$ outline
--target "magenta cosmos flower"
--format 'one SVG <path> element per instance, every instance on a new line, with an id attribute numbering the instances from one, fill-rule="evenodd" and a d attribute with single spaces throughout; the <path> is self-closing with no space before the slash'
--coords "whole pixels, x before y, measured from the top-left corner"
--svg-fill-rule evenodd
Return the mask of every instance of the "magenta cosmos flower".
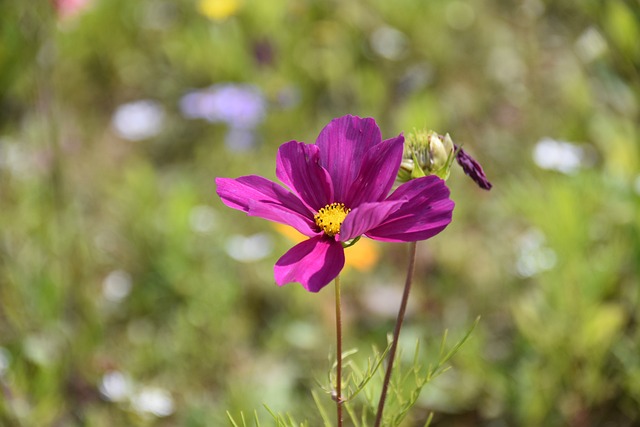
<path id="1" fill-rule="evenodd" d="M 407 242 L 427 239 L 442 231 L 451 221 L 454 204 L 449 198 L 449 191 L 443 180 L 435 176 L 428 176 L 412 180 L 402 185 L 389 195 L 402 160 L 404 139 L 402 135 L 383 141 L 378 127 L 374 119 L 345 116 L 333 120 L 323 129 L 314 144 L 291 141 L 280 146 L 277 156 L 276 175 L 289 189 L 259 176 L 251 175 L 238 178 L 216 178 L 217 192 L 226 206 L 243 211 L 250 215 L 289 225 L 310 238 L 293 247 L 278 260 L 274 269 L 276 284 L 281 285 L 298 281 L 307 291 L 318 292 L 339 274 L 345 263 L 343 244 L 363 235 L 372 239 L 393 242 Z"/>

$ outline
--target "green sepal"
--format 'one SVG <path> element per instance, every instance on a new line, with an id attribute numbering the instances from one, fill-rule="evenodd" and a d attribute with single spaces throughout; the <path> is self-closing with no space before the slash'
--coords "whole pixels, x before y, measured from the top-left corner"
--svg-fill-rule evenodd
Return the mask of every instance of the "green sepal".
<path id="1" fill-rule="evenodd" d="M 362 236 L 358 236 L 346 242 L 341 242 L 343 248 L 347 248 L 354 245 L 361 237 Z"/>
<path id="2" fill-rule="evenodd" d="M 411 179 L 414 179 L 426 176 L 426 174 L 419 163 L 416 157 L 415 152 L 413 152 L 412 155 L 412 159 L 414 163 L 414 167 L 411 173 Z"/>
<path id="3" fill-rule="evenodd" d="M 459 147 L 458 150 L 452 151 L 450 153 L 445 164 L 442 168 L 437 171 L 435 171 L 435 175 L 439 177 L 444 180 L 448 179 L 450 175 L 450 170 L 453 162 L 459 150 Z"/>

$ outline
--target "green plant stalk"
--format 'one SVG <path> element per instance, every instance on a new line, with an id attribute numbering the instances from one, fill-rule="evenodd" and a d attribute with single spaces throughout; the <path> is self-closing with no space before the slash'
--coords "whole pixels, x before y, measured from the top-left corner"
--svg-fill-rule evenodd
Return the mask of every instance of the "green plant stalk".
<path id="1" fill-rule="evenodd" d="M 335 295 L 336 317 L 336 335 L 337 347 L 336 354 L 337 358 L 336 377 L 336 389 L 334 398 L 336 402 L 337 416 L 337 427 L 343 427 L 343 418 L 342 383 L 342 328 L 341 307 L 340 276 L 338 275 L 335 280 Z"/>
<path id="2" fill-rule="evenodd" d="M 374 427 L 380 427 L 381 423 L 389 385 L 398 344 L 400 332 L 404 319 L 409 296 L 414 274 L 417 249 L 417 242 L 410 242 L 409 264 L 401 303 L 396 321 L 393 339 L 391 347 L 389 351 L 387 367 L 380 396 Z"/>

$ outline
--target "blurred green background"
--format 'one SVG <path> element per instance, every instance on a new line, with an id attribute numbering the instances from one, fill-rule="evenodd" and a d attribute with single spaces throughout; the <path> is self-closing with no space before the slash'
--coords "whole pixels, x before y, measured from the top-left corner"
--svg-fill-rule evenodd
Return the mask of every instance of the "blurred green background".
<path id="1" fill-rule="evenodd" d="M 334 346 L 333 291 L 309 294 L 298 285 L 274 286 L 271 266 L 293 242 L 270 224 L 224 207 L 215 194 L 214 177 L 259 174 L 273 179 L 277 146 L 291 139 L 312 142 L 329 119 L 345 114 L 376 117 L 385 138 L 423 127 L 447 133 L 483 164 L 494 190 L 483 192 L 456 167 L 449 181 L 456 207 L 452 224 L 436 238 L 420 244 L 417 274 L 402 341 L 410 354 L 416 339 L 434 353 L 446 328 L 452 341 L 463 336 L 478 315 L 481 321 L 446 373 L 426 388 L 405 426 L 421 425 L 431 410 L 437 426 L 640 426 L 640 37 L 640 4 L 635 0 L 519 0 L 357 0 L 353 1 L 163 0 L 60 0 L 56 2 L 3 0 L 0 8 L 0 426 L 227 426 L 225 411 L 264 414 L 262 404 L 320 426 L 310 392 L 326 375 Z M 372 345 L 381 347 L 392 328 L 404 277 L 405 245 L 379 244 L 364 248 L 358 261 L 344 273 L 345 347 L 368 353 Z"/>

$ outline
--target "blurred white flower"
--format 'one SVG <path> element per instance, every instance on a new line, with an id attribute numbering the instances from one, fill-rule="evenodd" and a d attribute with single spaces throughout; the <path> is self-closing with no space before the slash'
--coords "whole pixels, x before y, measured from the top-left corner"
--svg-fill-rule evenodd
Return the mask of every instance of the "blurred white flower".
<path id="1" fill-rule="evenodd" d="M 376 29 L 370 36 L 370 44 L 373 51 L 380 56 L 386 59 L 393 60 L 399 60 L 406 54 L 408 45 L 408 40 L 404 33 L 392 27 L 384 26 Z"/>
<path id="2" fill-rule="evenodd" d="M 318 344 L 318 337 L 320 336 L 317 325 L 309 322 L 299 321 L 295 321 L 287 325 L 285 332 L 285 338 L 289 343 L 302 349 L 311 349 Z"/>
<path id="3" fill-rule="evenodd" d="M 8 138 L 0 138 L 0 169 L 6 169 L 15 176 L 21 178 L 25 178 L 33 171 L 34 167 L 33 157 L 25 148 L 23 143 L 22 145 L 17 141 L 13 141 Z"/>
<path id="4" fill-rule="evenodd" d="M 496 46 L 489 53 L 486 69 L 487 74 L 498 82 L 507 87 L 512 89 L 518 87 L 522 84 L 526 70 L 526 66 L 519 53 L 516 49 L 511 46 Z"/>
<path id="5" fill-rule="evenodd" d="M 0 138 L 0 168 L 5 169 L 11 170 L 12 172 L 16 169 L 20 170 L 24 168 L 25 163 L 24 158 L 25 157 L 18 144 L 16 144 L 5 138 Z"/>
<path id="6" fill-rule="evenodd" d="M 60 343 L 58 337 L 51 333 L 29 334 L 23 341 L 23 350 L 24 354 L 28 359 L 37 364 L 43 366 L 50 366 L 56 362 L 60 354 Z"/>
<path id="7" fill-rule="evenodd" d="M 540 231 L 533 228 L 520 237 L 517 248 L 516 273 L 522 277 L 531 277 L 540 272 L 552 269 L 556 265 L 557 257 L 555 251 L 546 246 L 546 240 L 544 234 Z"/>
<path id="8" fill-rule="evenodd" d="M 544 169 L 555 170 L 566 174 L 570 174 L 574 173 L 582 166 L 585 159 L 585 152 L 583 148 L 571 143 L 563 141 L 559 141 L 549 138 L 544 138 L 538 142 L 534 148 L 533 155 L 534 162 L 540 167 Z"/>
<path id="9" fill-rule="evenodd" d="M 143 386 L 139 387 L 125 374 L 119 371 L 111 371 L 104 374 L 99 385 L 99 391 L 109 401 L 129 404 L 131 409 L 141 415 L 151 415 L 159 417 L 165 417 L 170 415 L 175 411 L 173 398 L 169 392 L 161 388 L 155 387 Z"/>
<path id="10" fill-rule="evenodd" d="M 128 296 L 131 290 L 132 284 L 132 279 L 130 274 L 122 270 L 114 270 L 107 275 L 103 282 L 103 295 L 105 299 L 114 302 L 119 302 Z"/>
<path id="11" fill-rule="evenodd" d="M 579 57 L 585 62 L 590 62 L 596 59 L 605 53 L 608 47 L 606 40 L 595 27 L 591 26 L 583 32 L 575 43 L 575 47 Z"/>
<path id="12" fill-rule="evenodd" d="M 216 224 L 216 213 L 214 209 L 208 206 L 204 205 L 199 205 L 192 208 L 189 215 L 189 219 L 190 225 L 192 230 L 199 233 L 207 233 L 212 232 Z"/>
<path id="13" fill-rule="evenodd" d="M 226 245 L 226 250 L 229 255 L 237 261 L 246 262 L 256 261 L 264 258 L 270 254 L 273 248 L 273 244 L 270 236 L 265 233 L 258 233 L 247 237 L 239 235 L 235 235 L 230 238 Z"/>
<path id="14" fill-rule="evenodd" d="M 124 374 L 118 371 L 110 371 L 103 375 L 102 379 L 99 385 L 100 392 L 107 400 L 115 402 L 120 402 L 124 401 L 131 396 L 133 388 L 131 380 Z"/>
<path id="15" fill-rule="evenodd" d="M 402 290 L 396 286 L 376 285 L 369 287 L 369 291 L 362 296 L 362 301 L 365 307 L 372 313 L 381 317 L 394 318 L 397 314 L 397 308 L 400 304 L 402 297 Z M 407 307 L 408 313 L 413 312 L 414 306 L 411 299 Z"/>
<path id="16" fill-rule="evenodd" d="M 158 102 L 151 100 L 140 100 L 133 102 L 121 105 L 117 108 L 112 118 L 112 125 L 119 136 L 128 140 L 134 141 L 146 139 L 154 136 L 160 133 L 165 115 L 164 109 Z"/>
<path id="17" fill-rule="evenodd" d="M 165 417 L 171 415 L 174 411 L 174 402 L 169 392 L 163 389 L 155 387 L 143 387 L 140 391 L 134 394 L 131 399 L 131 404 L 133 409 L 140 414 L 151 414 L 160 417 Z"/>

